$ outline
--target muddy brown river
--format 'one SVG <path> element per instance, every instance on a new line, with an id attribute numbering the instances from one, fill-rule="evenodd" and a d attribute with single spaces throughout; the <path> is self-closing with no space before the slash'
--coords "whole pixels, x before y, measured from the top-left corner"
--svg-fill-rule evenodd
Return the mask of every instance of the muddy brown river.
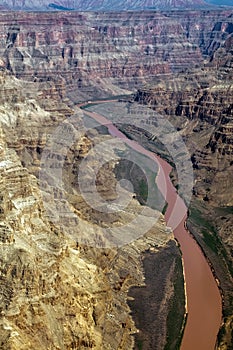
<path id="1" fill-rule="evenodd" d="M 167 225 L 173 228 L 175 238 L 178 240 L 182 253 L 183 258 L 187 306 L 188 317 L 181 346 L 181 350 L 214 350 L 218 331 L 220 327 L 222 316 L 222 305 L 220 293 L 210 267 L 197 243 L 185 228 L 185 221 L 187 218 L 187 208 L 182 200 L 177 193 L 170 179 L 171 166 L 164 160 L 155 154 L 147 150 L 136 142 L 129 139 L 112 124 L 109 120 L 97 113 L 85 110 L 84 113 L 93 118 L 99 123 L 106 126 L 112 136 L 119 138 L 132 148 L 154 160 L 158 164 L 159 169 L 156 182 L 159 189 L 168 203 L 165 218 Z M 179 223 L 177 227 L 177 219 Z"/>

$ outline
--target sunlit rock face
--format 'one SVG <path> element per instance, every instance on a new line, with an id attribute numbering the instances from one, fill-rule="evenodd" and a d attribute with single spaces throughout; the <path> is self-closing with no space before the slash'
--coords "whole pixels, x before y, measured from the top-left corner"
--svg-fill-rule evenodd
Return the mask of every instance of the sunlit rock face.
<path id="1" fill-rule="evenodd" d="M 162 277 L 168 288 L 168 295 L 161 296 L 166 306 L 164 312 L 160 317 L 160 324 L 164 331 L 164 337 L 160 339 L 161 343 L 166 343 L 166 322 L 170 297 L 174 298 L 173 280 L 175 275 L 173 260 L 180 258 L 180 253 L 170 229 L 167 229 L 162 214 L 149 208 L 144 220 L 151 218 L 155 221 L 150 230 L 142 237 L 120 248 L 96 248 L 94 244 L 89 245 L 89 238 L 92 234 L 97 245 L 105 243 L 104 226 L 108 224 L 105 213 L 96 218 L 79 192 L 75 180 L 76 170 L 85 155 L 93 144 L 104 140 L 110 136 L 95 132 L 92 137 L 83 135 L 72 146 L 66 155 L 63 174 L 63 180 L 66 186 L 62 189 L 57 186 L 56 177 L 48 179 L 44 176 L 39 183 L 42 155 L 49 139 L 59 125 L 64 121 L 68 127 L 73 127 L 69 122 L 69 118 L 75 115 L 75 126 L 82 125 L 82 112 L 67 99 L 61 97 L 54 82 L 29 82 L 16 78 L 6 69 L 0 72 L 0 122 L 0 183 L 1 191 L 0 214 L 0 313 L 0 347 L 5 350 L 9 349 L 22 350 L 27 348 L 34 349 L 132 349 L 134 345 L 133 334 L 137 331 L 131 316 L 127 300 L 128 289 L 133 285 L 142 286 L 144 282 L 142 259 L 142 253 L 150 250 L 157 254 L 164 250 L 172 252 L 171 263 Z M 98 173 L 98 191 L 110 201 L 114 198 L 116 181 L 113 170 L 114 165 L 108 166 Z M 130 211 L 124 210 L 116 217 L 111 216 L 111 226 L 124 225 L 140 213 L 141 206 L 129 191 L 124 191 L 130 201 Z M 57 221 L 50 215 L 50 207 L 54 213 L 59 213 L 60 207 L 69 208 L 69 213 Z M 53 162 L 58 164 L 61 157 L 60 148 L 53 152 Z M 139 225 L 144 226 L 145 220 Z"/>
<path id="2" fill-rule="evenodd" d="M 205 175 L 208 168 L 214 169 L 216 176 L 223 176 L 226 188 L 222 193 L 222 200 L 231 203 L 232 196 L 227 191 L 231 178 L 231 119 L 228 112 L 231 95 L 229 83 L 232 65 L 231 11 L 214 12 L 174 12 L 169 13 L 147 12 L 123 13 L 6 13 L 0 13 L 0 117 L 1 125 L 0 144 L 1 214 L 0 231 L 0 270 L 1 274 L 0 303 L 1 310 L 0 329 L 0 348 L 8 349 L 132 349 L 134 341 L 132 335 L 136 331 L 126 300 L 129 286 L 143 284 L 141 253 L 148 250 L 159 254 L 163 249 L 169 256 L 170 246 L 172 259 L 180 256 L 179 250 L 174 241 L 172 233 L 166 229 L 162 214 L 151 211 L 149 216 L 158 215 L 158 222 L 146 236 L 120 249 L 95 249 L 88 246 L 88 233 L 92 232 L 98 244 L 105 240 L 103 227 L 107 224 L 105 214 L 95 217 L 92 210 L 81 196 L 76 181 L 79 164 L 92 146 L 109 136 L 96 132 L 93 136 L 84 135 L 67 151 L 63 174 L 66 185 L 63 189 L 57 188 L 55 178 L 46 179 L 39 185 L 41 159 L 49 138 L 64 120 L 71 127 L 69 118 L 75 116 L 78 128 L 81 124 L 83 115 L 74 102 L 135 92 L 137 101 L 153 105 L 181 129 L 195 158 L 194 162 Z M 163 283 L 168 287 L 167 294 L 163 296 L 163 312 L 160 317 L 161 330 L 159 345 L 165 346 L 169 297 L 174 298 L 173 281 L 175 277 L 173 261 L 163 276 Z M 114 200 L 116 180 L 113 173 L 113 163 L 99 173 L 98 188 L 102 196 L 110 200 Z M 116 218 L 111 219 L 111 225 L 123 225 L 141 210 L 139 203 L 128 193 L 131 200 L 130 212 L 124 211 Z M 64 216 L 62 223 L 53 220 L 49 213 L 51 208 L 58 210 L 69 207 L 70 216 Z M 224 221 L 222 236 L 227 242 L 229 225 Z M 207 191 L 197 184 L 196 189 L 198 196 L 205 197 Z M 218 166 L 222 166 L 221 158 L 227 167 L 217 175 Z M 55 164 L 60 158 L 59 150 L 53 154 Z M 87 238 L 86 244 L 79 244 L 79 236 Z M 220 198 L 219 188 L 216 184 L 216 198 Z M 64 6 L 71 7 L 72 3 L 67 2 Z M 218 101 L 217 113 L 214 102 Z M 194 141 L 191 135 L 198 135 Z M 69 227 L 71 221 L 76 225 Z M 163 76 L 168 77 L 166 84 Z"/>
<path id="3" fill-rule="evenodd" d="M 191 11 L 164 13 L 155 12 L 95 13 L 18 13 L 16 18 L 11 14 L 3 13 L 0 18 L 1 36 L 0 51 L 2 59 L 1 65 L 5 67 L 18 77 L 32 81 L 48 81 L 55 82 L 57 91 L 62 97 L 66 94 L 76 101 L 89 98 L 124 93 L 121 89 L 133 90 L 145 83 L 152 82 L 156 75 L 169 73 L 202 66 L 207 55 L 211 55 L 212 50 L 219 44 L 217 39 L 214 48 L 209 45 L 211 38 L 216 32 L 212 23 L 222 23 L 227 16 L 229 12 L 200 12 Z M 221 29 L 216 29 L 221 37 L 226 36 L 228 30 L 223 23 Z"/>

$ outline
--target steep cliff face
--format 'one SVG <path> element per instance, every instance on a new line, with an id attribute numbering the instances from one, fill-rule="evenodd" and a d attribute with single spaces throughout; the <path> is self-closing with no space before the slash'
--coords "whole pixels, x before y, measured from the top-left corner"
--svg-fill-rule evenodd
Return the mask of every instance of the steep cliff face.
<path id="1" fill-rule="evenodd" d="M 131 200 L 130 212 L 124 211 L 119 216 L 99 215 L 83 199 L 78 185 L 77 174 L 80 163 L 91 147 L 108 138 L 102 131 L 82 135 L 69 148 L 66 154 L 62 175 L 66 186 L 61 189 L 56 181 L 56 166 L 61 164 L 61 149 L 59 139 L 51 158 L 51 173 L 39 184 L 38 179 L 41 168 L 41 156 L 46 154 L 47 141 L 59 125 L 65 125 L 62 131 L 73 130 L 74 126 L 79 130 L 84 115 L 72 102 L 131 93 L 139 87 L 136 97 L 137 101 L 150 104 L 179 128 L 186 140 L 196 168 L 196 195 L 211 205 L 216 198 L 220 206 L 231 205 L 232 196 L 229 190 L 232 183 L 232 121 L 230 116 L 232 100 L 232 16 L 230 11 L 210 12 L 175 12 L 168 13 L 148 12 L 122 13 L 0 13 L 0 52 L 1 82 L 0 108 L 2 160 L 0 166 L 2 183 L 0 240 L 1 254 L 2 312 L 0 336 L 2 349 L 85 349 L 130 349 L 133 345 L 132 333 L 136 331 L 126 300 L 129 287 L 143 284 L 141 253 L 147 250 L 155 252 L 159 257 L 170 253 L 169 263 L 162 278 L 168 290 L 153 306 L 156 311 L 161 302 L 165 305 L 155 329 L 160 333 L 159 346 L 165 346 L 169 297 L 174 300 L 175 263 L 180 255 L 170 232 L 166 230 L 162 216 L 147 235 L 120 249 L 95 249 L 83 243 L 91 231 L 98 245 L 105 242 L 104 227 L 123 225 L 141 212 L 141 207 L 129 192 L 124 195 Z M 98 190 L 102 197 L 110 201 L 116 197 L 113 162 L 100 170 L 97 180 Z M 232 245 L 230 238 L 230 215 L 224 212 L 223 226 L 219 232 L 229 252 Z M 65 212 L 60 223 L 52 214 L 60 213 Z M 162 282 L 160 274 L 157 281 L 155 276 L 153 289 Z M 149 210 L 146 221 L 158 212 Z M 218 188 L 220 178 L 224 180 L 224 188 Z M 90 169 L 97 166 L 93 160 Z M 227 307 L 231 303 L 226 297 Z M 229 287 L 226 281 L 225 290 Z"/>
<path id="2" fill-rule="evenodd" d="M 92 248 L 84 243 L 84 238 L 89 243 L 89 237 L 94 231 L 97 243 L 105 240 L 103 228 L 108 223 L 105 215 L 99 216 L 98 221 L 78 190 L 75 178 L 78 165 L 88 151 L 91 145 L 109 137 L 96 133 L 91 137 L 83 136 L 74 143 L 67 154 L 64 166 L 64 181 L 66 185 L 62 196 L 56 182 L 44 177 L 39 188 L 38 176 L 41 166 L 41 156 L 49 137 L 63 120 L 74 114 L 74 110 L 62 101 L 57 94 L 45 95 L 49 90 L 54 91 L 51 83 L 46 84 L 44 92 L 41 84 L 39 92 L 34 84 L 28 85 L 3 71 L 0 76 L 1 84 L 1 105 L 0 116 L 1 124 L 0 143 L 1 149 L 0 176 L 1 180 L 0 239 L 1 280 L 0 305 L 1 311 L 0 328 L 1 349 L 110 349 L 132 349 L 134 341 L 132 335 L 136 331 L 127 302 L 127 292 L 132 285 L 143 285 L 142 251 L 151 250 L 157 255 L 165 249 L 172 252 L 171 266 L 167 266 L 164 282 L 168 285 L 171 297 L 174 293 L 172 283 L 174 263 L 180 254 L 170 231 L 166 229 L 164 221 L 160 213 L 148 209 L 146 220 L 155 216 L 159 219 L 146 235 L 119 249 L 115 248 Z M 113 187 L 116 180 L 112 171 L 114 164 L 100 171 L 98 179 L 98 189 L 109 201 L 116 195 Z M 130 211 L 124 210 L 120 216 L 111 217 L 111 225 L 123 225 L 137 216 L 141 209 L 139 204 L 127 190 L 125 194 L 131 198 Z M 71 213 L 57 222 L 48 214 L 50 206 L 60 211 L 61 206 L 69 206 Z M 160 324 L 165 330 L 168 307 L 160 319 Z M 53 153 L 54 161 L 59 162 L 62 151 L 58 149 Z M 76 126 L 81 122 L 81 112 L 76 108 Z M 75 216 L 75 226 L 70 226 L 70 222 Z M 167 341 L 165 334 L 161 342 Z M 165 296 L 167 302 L 171 300 Z"/>
<path id="3" fill-rule="evenodd" d="M 195 186 L 195 191 L 196 195 L 221 206 L 232 206 L 232 194 L 229 190 L 232 186 L 232 178 L 230 175 L 232 171 L 233 142 L 232 135 L 232 93 L 233 89 L 231 75 L 227 73 L 229 68 L 232 71 L 231 67 L 226 67 L 223 81 L 216 78 L 217 72 L 209 68 L 203 71 L 197 71 L 192 74 L 180 75 L 164 82 L 161 79 L 154 87 L 142 89 L 138 91 L 135 98 L 138 102 L 147 104 L 160 113 L 165 116 L 178 128 L 185 139 L 191 153 L 193 162 L 197 175 L 197 182 Z M 219 187 L 219 182 L 220 176 L 224 185 Z"/>
<path id="4" fill-rule="evenodd" d="M 157 111 L 170 119 L 179 129 L 186 139 L 193 157 L 194 167 L 201 172 L 204 168 L 206 171 L 206 177 L 211 178 L 211 182 L 213 186 L 212 191 L 207 196 L 220 205 L 232 205 L 232 197 L 227 189 L 231 188 L 231 180 L 229 175 L 231 171 L 233 146 L 232 133 L 232 76 L 233 72 L 232 45 L 232 15 L 229 15 L 228 20 L 218 21 L 214 24 L 211 33 L 201 32 L 205 36 L 201 42 L 199 37 L 198 41 L 202 54 L 206 56 L 205 65 L 200 69 L 190 70 L 184 73 L 177 75 L 171 75 L 164 81 L 162 76 L 157 78 L 155 84 L 139 90 L 134 99 L 139 102 L 148 104 Z M 214 186 L 214 176 L 219 176 L 219 170 L 222 175 L 225 171 L 226 189 L 222 188 L 217 188 L 217 182 Z M 199 187 L 202 195 L 206 185 L 202 184 L 196 184 L 197 194 Z M 193 35 L 191 30 L 190 35 Z"/>
<path id="5" fill-rule="evenodd" d="M 183 137 L 190 153 L 194 168 L 195 175 L 194 198 L 191 204 L 188 226 L 193 233 L 212 263 L 223 290 L 224 300 L 224 314 L 227 327 L 220 335 L 220 348 L 226 349 L 231 342 L 231 330 L 232 314 L 230 286 L 232 282 L 232 267 L 231 256 L 233 244 L 231 235 L 232 227 L 233 185 L 232 178 L 233 165 L 232 161 L 233 153 L 233 127 L 232 110 L 233 102 L 232 95 L 233 91 L 232 78 L 233 67 L 232 44 L 232 15 L 227 21 L 217 22 L 203 42 L 199 42 L 201 51 L 206 57 L 205 64 L 202 69 L 197 69 L 178 75 L 172 75 L 164 81 L 159 76 L 155 84 L 139 89 L 135 97 L 135 101 L 148 105 L 173 124 Z M 151 135 L 152 140 L 157 143 L 156 139 Z"/>
<path id="6" fill-rule="evenodd" d="M 115 94 L 121 94 L 128 93 L 121 88 L 133 90 L 145 83 L 152 82 L 156 74 L 166 74 L 180 71 L 197 66 L 202 66 L 206 55 L 210 55 L 213 50 L 209 42 L 212 37 L 216 37 L 216 43 L 214 47 L 226 36 L 230 29 L 230 23 L 227 28 L 224 23 L 231 12 L 192 12 L 182 12 L 160 13 L 156 12 L 116 13 L 53 13 L 35 13 L 1 14 L 0 21 L 1 40 L 0 49 L 2 60 L 1 64 L 18 77 L 31 81 L 54 81 L 57 92 L 63 97 L 66 92 L 74 101 Z M 216 31 L 212 23 L 222 23 L 222 27 Z"/>

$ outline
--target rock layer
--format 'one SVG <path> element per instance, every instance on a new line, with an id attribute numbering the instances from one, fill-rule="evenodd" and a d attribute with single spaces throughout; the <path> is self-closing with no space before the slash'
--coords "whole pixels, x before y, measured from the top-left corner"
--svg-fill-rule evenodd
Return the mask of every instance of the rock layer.
<path id="1" fill-rule="evenodd" d="M 151 210 L 145 220 L 157 215 L 158 221 L 145 236 L 121 248 L 104 249 L 94 248 L 79 242 L 79 237 L 86 237 L 86 243 L 91 232 L 95 232 L 96 243 L 105 240 L 100 221 L 106 224 L 106 216 L 98 217 L 98 225 L 93 211 L 87 205 L 78 192 L 75 180 L 76 168 L 93 143 L 109 137 L 97 133 L 78 139 L 67 154 L 64 166 L 64 180 L 66 184 L 63 194 L 66 199 L 61 200 L 62 194 L 55 180 L 43 178 L 40 187 L 37 179 L 41 166 L 41 156 L 45 150 L 46 142 L 60 123 L 76 112 L 76 127 L 81 121 L 81 112 L 70 107 L 62 101 L 57 94 L 44 95 L 53 85 L 48 83 L 43 92 L 41 84 L 39 92 L 32 83 L 29 90 L 25 83 L 2 71 L 1 76 L 1 109 L 0 113 L 1 127 L 1 158 L 0 167 L 1 189 L 0 257 L 1 261 L 0 328 L 1 349 L 127 349 L 132 349 L 134 341 L 132 335 L 136 331 L 127 302 L 128 289 L 133 285 L 143 285 L 142 252 L 151 248 L 156 255 L 165 249 L 170 249 L 168 243 L 173 241 L 173 251 L 179 257 L 179 250 L 174 241 L 172 233 L 166 229 L 164 221 L 160 213 Z M 112 225 L 123 225 L 137 215 L 141 209 L 139 203 L 127 192 L 132 200 L 130 211 L 123 211 L 119 217 L 112 217 Z M 110 166 L 99 175 L 98 189 L 110 201 L 114 196 L 114 192 L 104 178 L 115 180 Z M 57 222 L 50 215 L 50 206 L 54 206 L 58 213 L 61 207 L 69 206 L 71 213 Z M 53 162 L 60 163 L 61 149 L 53 153 Z M 168 267 L 164 280 L 168 284 L 173 275 Z M 167 308 L 160 320 L 166 330 Z M 74 126 L 66 121 L 67 128 Z M 76 226 L 70 226 L 71 220 Z M 50 201 L 44 200 L 49 196 Z"/>
<path id="2" fill-rule="evenodd" d="M 232 181 L 233 131 L 232 109 L 233 103 L 232 94 L 233 90 L 232 79 L 233 65 L 232 52 L 232 15 L 225 21 L 216 23 L 213 28 L 212 34 L 201 43 L 200 47 L 204 55 L 206 55 L 205 64 L 201 69 L 197 69 L 177 75 L 171 75 L 164 81 L 162 76 L 152 85 L 139 89 L 135 96 L 137 102 L 148 105 L 174 125 L 183 137 L 190 153 L 195 173 L 195 181 L 194 192 L 195 198 L 191 204 L 188 226 L 212 263 L 223 291 L 224 301 L 224 314 L 227 327 L 219 336 L 221 340 L 221 348 L 226 349 L 231 342 L 232 314 L 231 300 L 232 268 L 231 256 L 233 243 L 231 239 L 233 194 L 231 189 L 233 185 Z M 150 135 L 156 146 L 161 150 L 161 146 L 156 139 L 156 135 Z M 137 131 L 131 131 L 136 135 Z"/>
<path id="3" fill-rule="evenodd" d="M 132 90 L 145 83 L 152 82 L 157 74 L 167 74 L 173 72 L 179 72 L 188 68 L 203 65 L 206 55 L 211 55 L 213 50 L 227 35 L 231 27 L 226 24 L 226 18 L 231 15 L 231 11 L 217 11 L 205 12 L 185 11 L 181 12 L 161 13 L 162 12 L 89 13 L 18 13 L 16 17 L 12 14 L 2 13 L 0 19 L 0 29 L 1 33 L 0 52 L 2 59 L 2 67 L 5 67 L 18 77 L 30 81 L 45 82 L 50 81 L 55 84 L 56 92 L 61 96 L 67 95 L 75 101 L 102 96 L 127 93 L 123 88 Z M 215 28 L 212 23 L 216 23 Z"/>
<path id="4" fill-rule="evenodd" d="M 136 331 L 126 300 L 129 286 L 143 284 L 141 253 L 149 248 L 158 255 L 172 244 L 179 258 L 179 249 L 175 246 L 171 232 L 166 230 L 162 215 L 155 227 L 144 237 L 120 249 L 94 249 L 80 241 L 80 237 L 88 242 L 88 236 L 91 231 L 99 245 L 105 241 L 104 228 L 109 225 L 123 225 L 140 211 L 141 207 L 129 192 L 124 194 L 131 199 L 130 212 L 125 211 L 116 217 L 99 215 L 85 202 L 80 193 L 77 178 L 79 165 L 92 146 L 108 138 L 104 133 L 84 134 L 63 154 L 60 141 L 75 127 L 78 131 L 82 124 L 82 112 L 72 103 L 113 95 L 125 95 L 137 90 L 136 100 L 151 105 L 178 127 L 187 142 L 196 170 L 195 195 L 211 204 L 215 198 L 220 205 L 230 205 L 232 198 L 230 191 L 232 166 L 232 121 L 230 115 L 232 104 L 232 11 L 216 11 L 111 13 L 0 13 L 1 92 L 0 96 L 1 144 L 1 222 L 0 226 L 2 313 L 0 327 L 1 349 L 85 349 L 130 349 L 133 345 L 132 333 Z M 110 201 L 114 199 L 116 180 L 112 172 L 115 164 L 109 164 L 98 173 L 97 186 L 103 198 Z M 41 158 L 46 155 L 48 142 L 61 124 L 64 132 L 50 155 L 50 172 L 39 185 L 38 178 L 41 168 Z M 173 301 L 174 264 L 166 270 L 163 282 L 170 288 L 168 294 Z M 228 234 L 230 221 L 226 215 L 220 233 L 228 250 L 232 245 Z M 166 305 L 160 320 L 163 333 L 159 344 L 165 344 L 168 309 Z M 66 185 L 64 189 L 60 187 L 55 177 L 65 154 L 63 177 Z M 64 213 L 61 223 L 53 213 Z M 225 187 L 219 190 L 218 182 L 223 178 Z M 148 218 L 159 214 L 148 209 Z M 90 166 L 96 167 L 94 160 Z M 87 171 L 87 181 L 90 175 Z"/>

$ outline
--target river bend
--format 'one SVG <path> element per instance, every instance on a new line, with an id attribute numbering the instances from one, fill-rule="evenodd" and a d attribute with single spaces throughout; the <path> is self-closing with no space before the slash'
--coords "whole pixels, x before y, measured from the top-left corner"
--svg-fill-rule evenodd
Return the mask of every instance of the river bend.
<path id="1" fill-rule="evenodd" d="M 94 119 L 101 124 L 107 126 L 109 133 L 114 137 L 119 138 L 131 147 L 142 154 L 147 156 L 157 163 L 159 169 L 156 181 L 158 188 L 165 198 L 168 204 L 165 216 L 166 223 L 173 229 L 174 235 L 180 245 L 183 258 L 188 317 L 181 346 L 181 350 L 214 350 L 218 331 L 220 327 L 222 315 L 222 311 L 221 296 L 216 282 L 210 267 L 203 254 L 200 248 L 189 232 L 185 229 L 185 222 L 187 218 L 187 208 L 177 192 L 170 179 L 169 175 L 172 169 L 168 163 L 155 154 L 147 150 L 136 142 L 129 139 L 121 132 L 108 120 L 103 116 L 95 112 L 85 110 L 85 114 Z M 178 217 L 183 217 L 182 221 L 178 224 L 175 222 L 176 212 Z"/>

